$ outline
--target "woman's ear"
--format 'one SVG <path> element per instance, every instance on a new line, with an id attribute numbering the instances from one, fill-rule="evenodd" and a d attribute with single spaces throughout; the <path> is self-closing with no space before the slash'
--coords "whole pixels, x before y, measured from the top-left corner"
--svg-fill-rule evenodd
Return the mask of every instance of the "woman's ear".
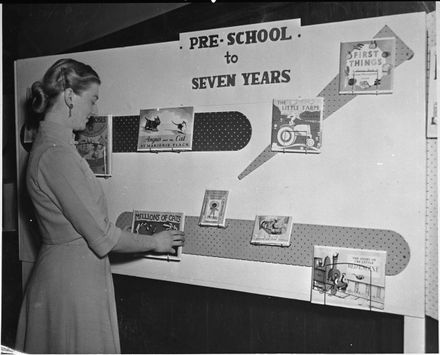
<path id="1" fill-rule="evenodd" d="M 72 109 L 73 107 L 73 101 L 74 93 L 72 89 L 70 88 L 68 88 L 64 90 L 64 99 L 66 104 L 69 109 Z"/>

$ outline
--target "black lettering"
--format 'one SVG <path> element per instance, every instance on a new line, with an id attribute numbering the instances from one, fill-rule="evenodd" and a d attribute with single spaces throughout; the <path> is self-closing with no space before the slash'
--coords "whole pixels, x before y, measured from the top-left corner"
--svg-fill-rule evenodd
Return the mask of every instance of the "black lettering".
<path id="1" fill-rule="evenodd" d="M 280 40 L 288 40 L 292 39 L 292 36 L 287 37 L 286 30 L 287 30 L 287 26 L 283 26 L 282 28 L 281 26 L 281 36 Z"/>
<path id="2" fill-rule="evenodd" d="M 236 39 L 237 44 L 241 44 L 245 43 L 244 40 L 241 39 L 241 38 L 244 34 L 244 32 L 239 32 L 238 34 L 237 32 Z"/>
<path id="3" fill-rule="evenodd" d="M 190 40 L 190 49 L 193 49 L 194 47 L 198 42 L 198 38 L 196 37 L 191 37 Z"/>
<path id="4" fill-rule="evenodd" d="M 272 28 L 269 33 L 269 37 L 271 41 L 278 41 L 280 37 L 280 30 L 277 28 Z"/>
<path id="5" fill-rule="evenodd" d="M 285 82 L 289 82 L 290 80 L 290 71 L 288 68 L 287 70 L 283 70 L 281 74 L 282 78 L 283 78 L 282 82 L 284 83 Z"/>
<path id="6" fill-rule="evenodd" d="M 271 71 L 271 83 L 280 83 L 280 75 L 281 75 L 280 71 L 276 70 L 277 71 Z"/>
<path id="7" fill-rule="evenodd" d="M 266 71 L 264 71 L 262 77 L 261 82 L 258 83 L 261 84 L 268 84 L 272 81 L 269 80 L 269 73 Z"/>
<path id="8" fill-rule="evenodd" d="M 257 42 L 256 37 L 256 30 L 252 30 L 250 31 L 246 31 L 246 44 L 256 43 Z"/>
<path id="9" fill-rule="evenodd" d="M 194 89 L 194 90 L 199 88 L 198 82 L 198 78 L 193 78 L 192 81 L 192 89 Z"/>
<path id="10" fill-rule="evenodd" d="M 258 78 L 259 72 L 254 72 L 249 74 L 251 74 L 251 85 L 254 85 L 259 84 Z"/>
<path id="11" fill-rule="evenodd" d="M 263 30 L 258 31 L 257 35 L 259 42 L 265 42 L 267 40 L 268 36 L 268 34 L 266 30 L 262 29 Z"/>
<path id="12" fill-rule="evenodd" d="M 235 43 L 235 32 L 231 32 L 227 34 L 227 41 L 228 39 L 227 45 L 234 45 Z"/>
<path id="13" fill-rule="evenodd" d="M 242 78 L 243 76 L 244 81 L 243 85 L 249 85 L 249 81 L 250 73 L 242 73 Z"/>

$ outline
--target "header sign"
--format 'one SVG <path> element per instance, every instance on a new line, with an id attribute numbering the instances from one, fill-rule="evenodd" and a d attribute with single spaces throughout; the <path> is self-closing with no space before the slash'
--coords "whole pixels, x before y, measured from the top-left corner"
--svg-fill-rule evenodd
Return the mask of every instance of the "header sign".
<path id="1" fill-rule="evenodd" d="M 182 51 L 183 69 L 185 73 L 185 83 L 190 86 L 192 91 L 239 87 L 247 87 L 263 85 L 282 85 L 292 81 L 295 68 L 295 58 L 298 54 L 297 48 L 300 37 L 300 19 L 280 21 L 202 31 L 184 33 L 180 33 L 180 50 Z"/>

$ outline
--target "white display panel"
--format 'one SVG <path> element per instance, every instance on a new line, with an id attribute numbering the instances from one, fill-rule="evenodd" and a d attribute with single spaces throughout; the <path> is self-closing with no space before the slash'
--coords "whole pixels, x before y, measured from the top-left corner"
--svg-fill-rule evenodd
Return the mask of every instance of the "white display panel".
<path id="1" fill-rule="evenodd" d="M 301 27 L 300 51 L 286 54 L 293 55 L 292 81 L 283 85 L 262 85 L 250 87 L 244 95 L 231 95 L 232 88 L 218 88 L 200 93 L 192 90 L 180 61 L 179 42 L 174 42 L 21 60 L 16 62 L 17 127 L 18 137 L 24 118 L 21 105 L 28 87 L 57 59 L 68 56 L 85 62 L 95 68 L 102 79 L 99 102 L 100 114 L 135 115 L 143 108 L 183 106 L 194 106 L 195 112 L 238 111 L 245 115 L 252 125 L 252 136 L 248 146 L 237 152 L 130 153 L 113 153 L 113 176 L 109 179 L 101 180 L 109 202 L 110 219 L 115 220 L 120 213 L 134 209 L 183 211 L 188 217 L 199 215 L 205 188 L 230 190 L 227 218 L 253 220 L 257 214 L 292 215 L 295 223 L 385 229 L 400 233 L 410 246 L 411 258 L 407 268 L 397 275 L 386 279 L 385 312 L 421 317 L 424 313 L 425 163 L 425 13 L 417 13 Z M 358 96 L 323 121 L 322 151 L 319 155 L 278 154 L 241 180 L 237 177 L 270 143 L 272 98 L 314 97 L 335 77 L 339 69 L 339 43 L 373 38 L 386 24 L 416 55 L 395 69 L 393 94 Z M 183 254 L 181 263 L 172 264 L 149 260 L 141 260 L 127 264 L 114 265 L 113 272 L 153 278 L 307 300 L 310 294 L 311 268 L 187 255 Z M 21 260 L 32 261 L 35 255 L 29 246 L 26 222 L 20 215 Z M 18 142 L 17 147 L 19 175 L 24 170 L 27 154 Z"/>

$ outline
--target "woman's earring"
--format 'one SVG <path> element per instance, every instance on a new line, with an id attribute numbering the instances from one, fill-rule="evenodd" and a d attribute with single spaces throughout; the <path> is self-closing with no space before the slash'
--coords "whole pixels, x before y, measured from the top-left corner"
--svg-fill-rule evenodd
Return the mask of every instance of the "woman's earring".
<path id="1" fill-rule="evenodd" d="M 73 106 L 73 104 L 69 104 L 71 105 L 68 105 L 69 109 L 69 119 L 72 115 L 72 113 L 71 113 Z"/>

